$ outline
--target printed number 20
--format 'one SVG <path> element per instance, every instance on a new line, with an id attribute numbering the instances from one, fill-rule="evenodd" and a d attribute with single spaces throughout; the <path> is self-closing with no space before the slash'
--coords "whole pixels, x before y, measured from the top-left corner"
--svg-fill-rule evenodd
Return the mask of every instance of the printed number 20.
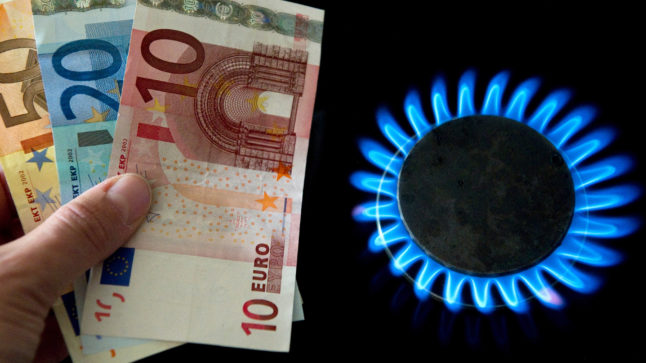
<path id="1" fill-rule="evenodd" d="M 58 75 L 66 79 L 73 81 L 89 81 L 103 79 L 109 77 L 118 72 L 122 65 L 122 61 L 120 53 L 117 47 L 106 41 L 99 39 L 82 39 L 65 44 L 56 50 L 52 57 L 52 64 L 53 68 Z M 107 52 L 111 57 L 112 61 L 110 65 L 101 69 L 89 71 L 76 71 L 66 68 L 63 64 L 63 59 L 68 55 L 85 50 L 97 50 Z M 95 89 L 85 85 L 74 85 L 65 89 L 60 96 L 60 102 L 62 111 L 67 120 L 77 118 L 71 108 L 71 98 L 78 94 L 83 94 L 94 98 L 104 103 L 111 108 L 118 112 L 119 103 L 107 95 Z"/>

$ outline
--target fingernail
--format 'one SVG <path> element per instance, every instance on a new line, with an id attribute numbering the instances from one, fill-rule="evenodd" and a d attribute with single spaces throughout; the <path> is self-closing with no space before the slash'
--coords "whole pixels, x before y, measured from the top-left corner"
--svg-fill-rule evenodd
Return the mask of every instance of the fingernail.
<path id="1" fill-rule="evenodd" d="M 137 174 L 125 174 L 118 179 L 107 191 L 107 197 L 122 213 L 122 219 L 126 225 L 130 225 L 136 222 L 148 212 L 151 202 L 151 190 L 149 185 L 144 178 Z"/>

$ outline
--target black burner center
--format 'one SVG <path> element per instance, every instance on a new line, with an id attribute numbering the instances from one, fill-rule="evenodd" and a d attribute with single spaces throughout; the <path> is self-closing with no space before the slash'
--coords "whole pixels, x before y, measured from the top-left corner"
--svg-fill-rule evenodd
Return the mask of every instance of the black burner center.
<path id="1" fill-rule="evenodd" d="M 418 142 L 407 157 L 402 168 L 398 188 L 399 207 L 403 219 L 414 240 L 430 256 L 440 263 L 452 269 L 470 274 L 491 276 L 514 272 L 535 265 L 551 253 L 561 242 L 569 227 L 574 211 L 574 191 L 572 178 L 568 168 L 557 149 L 543 136 L 531 128 L 517 121 L 495 116 L 469 116 L 443 124 L 431 131 Z"/>

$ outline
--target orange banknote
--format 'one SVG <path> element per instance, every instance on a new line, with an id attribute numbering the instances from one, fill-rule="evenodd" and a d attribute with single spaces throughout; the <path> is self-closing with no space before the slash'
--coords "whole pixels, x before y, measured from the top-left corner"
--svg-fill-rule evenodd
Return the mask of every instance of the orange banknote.
<path id="1" fill-rule="evenodd" d="M 44 94 L 44 90 L 37 57 L 30 1 L 15 0 L 0 5 L 0 160 L 22 224 L 25 231 L 32 230 L 60 206 L 59 188 L 55 162 L 54 143 Z"/>

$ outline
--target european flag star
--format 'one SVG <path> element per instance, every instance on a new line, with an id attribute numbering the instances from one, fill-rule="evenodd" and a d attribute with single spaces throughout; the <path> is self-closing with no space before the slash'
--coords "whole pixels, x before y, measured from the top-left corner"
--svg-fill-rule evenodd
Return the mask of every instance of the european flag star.
<path id="1" fill-rule="evenodd" d="M 43 192 L 36 188 L 36 192 L 37 196 L 34 200 L 36 204 L 37 202 L 40 206 L 41 211 L 43 211 L 47 205 L 57 203 L 51 198 L 50 193 L 52 192 L 52 188 L 49 188 L 47 191 Z"/>
<path id="2" fill-rule="evenodd" d="M 52 162 L 53 164 L 53 160 L 49 159 L 46 155 L 48 148 L 46 148 L 41 151 L 37 151 L 32 148 L 33 157 L 26 162 L 33 162 L 37 164 L 39 172 L 40 171 L 41 171 L 43 163 L 48 162 Z"/>

